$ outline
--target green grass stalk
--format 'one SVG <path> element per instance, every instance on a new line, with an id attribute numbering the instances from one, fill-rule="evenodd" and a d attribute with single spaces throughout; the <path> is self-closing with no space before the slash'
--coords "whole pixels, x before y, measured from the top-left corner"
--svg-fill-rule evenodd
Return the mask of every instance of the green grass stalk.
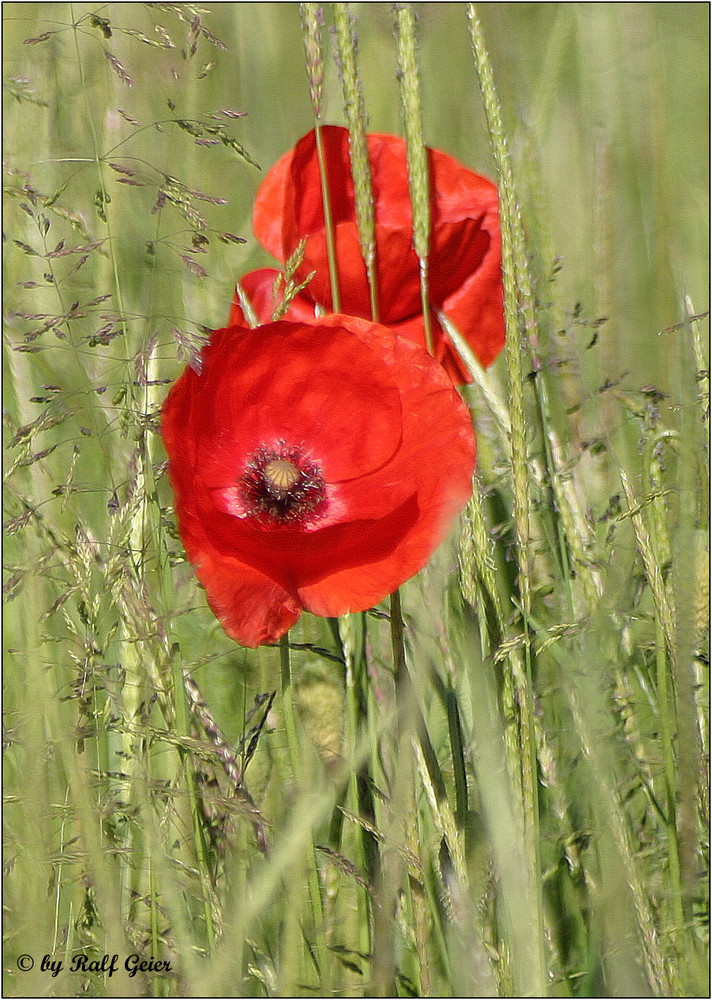
<path id="1" fill-rule="evenodd" d="M 530 579 L 531 575 L 529 521 L 530 498 L 523 395 L 523 353 L 518 314 L 522 274 L 515 261 L 516 230 L 520 224 L 508 146 L 488 53 L 474 4 L 468 4 L 468 21 L 471 41 L 499 183 L 505 316 L 507 331 L 505 350 L 510 396 L 514 521 L 517 535 L 520 596 L 526 631 L 531 604 Z M 529 888 L 533 910 L 532 962 L 526 972 L 530 990 L 541 996 L 547 990 L 544 951 L 544 920 L 540 873 L 541 869 L 537 765 L 534 732 L 531 647 L 525 631 L 524 646 L 526 685 L 520 700 L 522 723 L 520 732 L 522 771 L 524 781 L 523 796 L 527 848 L 530 858 L 531 882 Z M 518 972 L 525 974 L 524 964 Z"/>
<path id="2" fill-rule="evenodd" d="M 192 757 L 185 753 L 182 757 L 182 762 L 193 828 L 194 846 L 200 880 L 201 895 L 208 956 L 214 951 L 216 937 L 205 835 L 201 816 Z M 173 686 L 176 715 L 176 730 L 178 735 L 188 736 L 190 732 L 186 699 L 183 687 L 183 670 L 179 648 L 174 648 L 171 660 L 173 675 Z"/>
<path id="3" fill-rule="evenodd" d="M 315 138 L 319 165 L 325 225 L 327 253 L 333 311 L 339 313 L 341 309 L 338 263 L 332 211 L 329 190 L 329 181 L 320 122 L 316 118 L 315 123 Z"/>
<path id="4" fill-rule="evenodd" d="M 351 165 L 354 187 L 356 217 L 361 251 L 366 269 L 370 293 L 371 317 L 374 322 L 379 322 L 374 205 L 366 129 L 366 117 L 362 87 L 357 64 L 357 40 L 348 3 L 333 3 L 333 11 L 339 68 L 341 76 L 345 113 L 349 131 Z"/>
<path id="5" fill-rule="evenodd" d="M 400 900 L 404 892 L 407 875 L 403 854 L 405 831 L 413 800 L 412 763 L 409 751 L 409 733 L 412 720 L 410 691 L 407 682 L 404 628 L 400 593 L 397 589 L 390 597 L 390 638 L 394 680 L 395 730 L 390 748 L 391 775 L 388 801 L 381 811 L 380 831 L 382 835 L 379 874 L 375 887 L 373 946 L 371 958 L 371 980 L 368 988 L 371 996 L 397 996 L 396 966 L 397 916 Z"/>
<path id="6" fill-rule="evenodd" d="M 693 996 L 707 989 L 708 669 L 708 373 L 703 211 L 706 159 L 693 137 L 705 134 L 704 16 L 669 19 L 662 5 L 530 5 L 480 9 L 495 74 L 507 68 L 508 139 L 518 190 L 502 183 L 506 276 L 514 278 L 521 370 L 503 357 L 484 372 L 442 317 L 476 383 L 463 391 L 478 419 L 478 482 L 460 542 L 460 602 L 448 544 L 402 593 L 409 688 L 394 695 L 388 616 L 377 610 L 340 622 L 347 691 L 342 760 L 318 761 L 302 721 L 315 725 L 310 686 L 296 672 L 336 670 L 327 623 L 305 615 L 292 641 L 299 757 L 292 767 L 282 718 L 251 724 L 250 698 L 279 688 L 279 652 L 237 648 L 214 619 L 181 550 L 158 431 L 161 399 L 206 328 L 223 324 L 237 276 L 257 264 L 252 246 L 227 248 L 223 228 L 247 236 L 257 176 L 242 176 L 217 138 L 222 118 L 264 153 L 289 147 L 313 111 L 321 137 L 343 105 L 342 83 L 328 65 L 321 4 L 303 4 L 301 36 L 292 5 L 122 5 L 5 5 L 5 96 L 6 491 L 6 994 L 66 993 L 219 996 L 321 991 L 316 925 L 324 926 L 332 995 L 366 995 L 371 953 L 384 993 L 507 996 L 532 988 L 535 868 L 543 899 L 548 994 Z M 358 72 L 351 90 L 384 131 L 397 131 L 406 80 L 418 151 L 431 132 L 459 158 L 481 155 L 464 9 L 456 4 L 395 8 L 405 31 L 393 40 L 380 5 L 345 5 L 354 67 L 358 16 Z M 72 956 L 156 951 L 176 961 L 168 977 L 73 976 Z M 529 512 L 518 555 L 510 504 L 515 472 L 522 473 L 522 421 L 509 407 L 523 371 Z M 192 702 L 184 701 L 182 667 L 200 679 L 224 737 L 221 751 Z M 66 964 L 58 979 L 14 968 L 27 940 Z M 250 724 L 250 781 L 233 795 L 229 759 Z M 538 768 L 538 869 L 525 833 L 522 788 L 530 799 Z M 404 728 L 403 755 L 393 752 L 399 710 Z M 374 910 L 383 901 L 382 938 L 372 935 Z M 529 611 L 516 583 L 526 563 Z M 317 875 L 314 843 L 329 838 Z M 295 293 L 293 260 L 282 298 Z M 682 175 L 669 151 L 686 149 Z M 328 273 L 338 276 L 333 234 Z M 515 209 L 526 212 L 527 244 Z M 313 916 L 320 889 L 323 919 Z"/>
<path id="7" fill-rule="evenodd" d="M 316 959 L 319 971 L 320 985 L 325 996 L 329 995 L 331 977 L 329 952 L 327 942 L 320 882 L 313 836 L 306 863 L 308 867 L 308 888 L 316 950 Z M 280 638 L 280 668 L 284 722 L 292 774 L 296 784 L 301 785 L 302 759 L 294 700 L 289 642 L 289 632 Z"/>
<path id="8" fill-rule="evenodd" d="M 344 616 L 338 620 L 338 633 L 345 660 L 346 737 L 345 742 L 346 757 L 349 767 L 349 799 L 352 812 L 373 825 L 376 819 L 372 788 L 376 761 L 358 761 L 358 745 L 368 721 L 368 683 L 365 646 L 367 637 L 367 623 L 365 614 Z M 380 859 L 378 843 L 372 831 L 361 826 L 357 837 L 359 866 L 366 875 L 370 886 L 376 885 L 380 876 Z M 372 898 L 365 888 L 359 895 L 359 947 L 363 954 L 371 954 L 373 918 Z"/>
<path id="9" fill-rule="evenodd" d="M 300 21 L 302 29 L 306 69 L 309 82 L 310 97 L 315 119 L 319 123 L 322 119 L 322 108 L 321 103 L 324 72 L 323 47 L 322 42 L 323 14 L 321 4 L 311 2 L 304 2 L 299 4 Z"/>
<path id="10" fill-rule="evenodd" d="M 592 791 L 592 802 L 599 830 L 610 839 L 607 864 L 621 868 L 636 920 L 636 935 L 640 937 L 648 984 L 663 995 L 670 994 L 670 979 L 654 918 L 636 857 L 632 848 L 628 820 L 621 806 L 619 787 L 620 782 L 613 758 L 609 731 L 611 724 L 597 677 L 590 672 L 580 668 L 573 671 L 569 660 L 555 641 L 547 645 L 548 652 L 557 662 L 561 670 L 572 675 L 573 682 L 568 691 L 573 721 L 590 776 Z M 605 869 L 599 877 L 589 872 L 587 878 L 597 897 L 610 876 Z M 540 620 L 530 616 L 530 624 L 542 644 L 547 643 L 548 635 Z M 624 948 L 621 952 L 622 962 L 630 960 Z M 642 982 L 638 979 L 635 986 L 642 990 Z M 604 856 L 607 849 L 602 845 Z M 583 656 L 589 658 L 584 649 Z"/>
<path id="11" fill-rule="evenodd" d="M 315 138 L 320 177 L 324 215 L 327 254 L 333 311 L 337 313 L 341 312 L 337 255 L 329 186 L 328 170 L 325 157 L 321 127 L 322 123 L 322 108 L 321 104 L 324 70 L 322 35 L 323 17 L 321 5 L 316 3 L 300 3 L 299 7 L 305 55 L 305 61 L 315 125 Z"/>
<path id="12" fill-rule="evenodd" d="M 109 251 L 113 275 L 113 283 L 120 314 L 125 315 L 122 298 L 122 290 L 111 227 L 110 217 L 107 211 L 107 199 L 103 196 L 106 189 L 99 139 L 88 95 L 88 89 L 84 67 L 84 61 L 78 38 L 78 23 L 75 16 L 73 3 L 69 5 L 76 58 L 80 76 L 88 120 L 92 139 L 93 153 L 102 200 L 101 210 L 107 230 Z M 129 917 L 132 882 L 134 871 L 130 862 L 133 852 L 132 839 L 133 833 L 131 825 L 127 824 L 127 836 L 126 849 L 120 857 L 122 896 L 124 911 L 124 919 L 128 921 Z M 139 672 L 135 656 L 136 646 L 128 642 L 125 647 L 123 662 L 126 667 L 128 676 L 135 678 L 135 689 L 137 692 Z M 124 751 L 127 762 L 132 761 L 134 756 L 130 742 L 125 741 Z M 136 710 L 136 702 L 127 709 L 132 716 Z M 131 691 L 130 681 L 125 690 L 127 696 Z M 128 384 L 126 390 L 129 395 L 134 395 Z M 109 747 L 106 754 L 113 756 Z M 100 732 L 97 726 L 97 741 Z"/>
<path id="13" fill-rule="evenodd" d="M 427 351 L 432 355 L 434 347 L 431 325 L 428 279 L 428 262 L 430 235 L 430 206 L 428 158 L 423 136 L 420 84 L 417 56 L 416 21 L 413 4 L 396 4 L 396 34 L 399 68 L 399 81 L 406 140 L 406 150 L 410 196 L 413 218 L 413 245 L 419 260 L 419 270 L 421 303 Z"/>
<path id="14" fill-rule="evenodd" d="M 102 193 L 106 190 L 103 164 L 98 137 L 93 115 L 93 111 L 89 99 L 89 90 L 86 79 L 84 67 L 84 62 L 78 38 L 78 23 L 74 11 L 74 4 L 70 3 L 69 6 L 77 64 L 79 70 L 86 109 L 86 120 L 88 121 L 93 143 L 94 160 Z M 114 244 L 109 216 L 106 212 L 105 222 L 107 229 L 109 247 L 112 263 L 115 289 L 120 313 L 125 315 L 121 293 L 121 282 L 119 278 L 118 262 L 114 250 Z M 102 209 L 106 210 L 106 201 Z"/>
<path id="15" fill-rule="evenodd" d="M 682 650 L 687 662 L 691 661 L 691 641 L 680 643 L 680 609 L 676 605 L 673 588 L 663 582 L 669 606 L 671 634 L 667 638 L 658 613 L 655 622 L 656 666 L 656 687 L 663 759 L 664 798 L 668 853 L 668 893 L 671 916 L 672 935 L 677 958 L 678 971 L 682 971 L 681 957 L 690 950 L 682 944 L 686 929 L 679 830 L 678 801 L 690 812 L 688 788 L 683 796 L 681 785 L 683 757 L 695 755 L 696 738 L 693 726 L 684 724 L 691 716 L 686 697 L 691 692 L 678 682 L 684 677 L 685 665 L 679 661 L 678 655 Z M 672 555 L 667 523 L 660 454 L 663 443 L 673 443 L 682 451 L 681 435 L 671 430 L 660 430 L 649 436 L 643 458 L 643 477 L 647 511 L 648 541 L 644 538 L 643 510 L 635 515 L 639 550 L 645 549 L 644 563 L 651 574 L 653 565 L 660 567 L 662 578 Z M 681 513 L 680 533 L 689 535 L 694 518 L 688 508 L 690 491 L 689 483 L 681 484 L 679 500 Z M 688 453 L 681 461 L 683 475 L 693 467 Z M 660 600 L 662 590 L 657 575 L 655 582 Z M 688 624 L 687 635 L 693 634 Z M 630 504 L 630 488 L 626 495 Z M 687 771 L 695 771 L 694 763 Z M 693 775 L 692 788 L 697 784 Z"/>
<path id="16" fill-rule="evenodd" d="M 709 622 L 709 569 L 708 538 L 704 525 L 708 522 L 709 499 L 704 415 L 700 420 L 699 400 L 694 399 L 706 392 L 699 366 L 701 347 L 697 342 L 693 322 L 692 346 L 683 342 L 679 355 L 679 371 L 680 397 L 686 401 L 677 414 L 679 431 L 676 482 L 678 489 L 678 509 L 671 542 L 672 562 L 668 583 L 673 592 L 676 615 L 675 652 L 671 690 L 674 698 L 677 729 L 677 812 L 683 906 L 686 920 L 683 952 L 699 951 L 699 945 L 689 930 L 699 873 L 699 831 L 705 822 L 700 806 L 705 796 L 705 768 L 703 750 L 704 723 L 698 727 L 696 700 L 704 691 L 695 675 Z M 696 982 L 701 982 L 698 963 Z M 688 990 L 694 980 L 691 976 L 688 980 Z"/>

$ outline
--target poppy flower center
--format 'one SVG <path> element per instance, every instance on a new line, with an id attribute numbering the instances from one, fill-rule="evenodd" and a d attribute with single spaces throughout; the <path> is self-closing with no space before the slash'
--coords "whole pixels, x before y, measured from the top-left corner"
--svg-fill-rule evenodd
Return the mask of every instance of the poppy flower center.
<path id="1" fill-rule="evenodd" d="M 318 463 L 304 455 L 300 448 L 281 443 L 276 447 L 260 447 L 248 460 L 238 484 L 245 516 L 253 519 L 261 527 L 287 527 L 301 529 L 309 528 L 326 513 L 327 505 L 325 481 Z"/>

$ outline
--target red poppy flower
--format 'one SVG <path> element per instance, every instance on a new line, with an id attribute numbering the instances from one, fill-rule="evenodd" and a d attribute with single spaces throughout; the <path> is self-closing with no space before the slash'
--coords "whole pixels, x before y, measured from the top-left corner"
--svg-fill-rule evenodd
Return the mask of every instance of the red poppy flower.
<path id="1" fill-rule="evenodd" d="M 252 330 L 232 326 L 215 332 L 203 352 L 200 375 L 190 366 L 173 386 L 164 406 L 162 424 L 181 537 L 213 609 L 228 634 L 246 647 L 276 640 L 294 624 L 303 609 L 325 617 L 371 608 L 424 566 L 470 493 L 475 447 L 469 414 L 442 368 L 422 349 L 379 325 L 337 314 L 306 324 L 277 322 Z"/>
<path id="2" fill-rule="evenodd" d="M 429 149 L 431 231 L 429 261 L 429 282 L 435 355 L 458 384 L 471 379 L 434 313 L 439 309 L 454 323 L 484 366 L 491 364 L 503 346 L 505 337 L 497 186 L 440 151 Z M 257 194 L 253 220 L 255 235 L 278 261 L 286 262 L 302 238 L 307 238 L 305 255 L 295 277 L 302 282 L 314 270 L 314 277 L 294 301 L 287 318 L 301 318 L 319 304 L 327 313 L 332 307 L 322 195 L 314 132 L 307 134 L 271 168 Z M 413 248 L 412 219 L 404 139 L 375 133 L 368 140 L 375 208 L 376 260 L 380 322 L 425 347 L 425 338 L 421 306 L 418 259 Z M 371 316 L 367 277 L 359 246 L 347 128 L 323 125 L 322 132 L 327 167 L 338 264 L 341 313 L 367 318 Z M 272 313 L 260 310 L 269 301 L 274 272 L 260 271 L 251 283 L 258 289 L 257 314 L 262 322 L 270 321 Z M 242 321 L 242 314 L 236 297 L 230 321 Z"/>

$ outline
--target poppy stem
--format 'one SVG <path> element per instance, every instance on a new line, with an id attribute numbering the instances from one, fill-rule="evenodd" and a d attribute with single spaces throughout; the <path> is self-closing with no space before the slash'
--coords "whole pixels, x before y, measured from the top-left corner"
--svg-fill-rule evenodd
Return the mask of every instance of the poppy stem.
<path id="1" fill-rule="evenodd" d="M 375 885 L 375 905 L 373 911 L 373 944 L 371 958 L 371 990 L 373 996 L 397 996 L 396 963 L 395 914 L 400 904 L 406 913 L 410 909 L 407 873 L 404 868 L 403 859 L 407 829 L 414 824 L 413 808 L 414 794 L 411 742 L 408 738 L 412 704 L 400 696 L 407 682 L 400 594 L 397 589 L 390 597 L 390 620 L 395 689 L 396 727 L 393 740 L 393 770 L 388 807 L 385 811 L 381 825 L 385 842 L 390 849 L 382 852 L 379 877 Z"/>
<path id="2" fill-rule="evenodd" d="M 400 593 L 397 589 L 391 596 L 390 602 L 391 612 L 390 618 L 391 630 L 391 639 L 396 689 L 403 683 L 405 668 L 404 629 Z"/>
<path id="3" fill-rule="evenodd" d="M 439 855 L 443 873 L 452 869 L 462 892 L 467 894 L 469 882 L 458 828 L 464 824 L 467 802 L 467 790 L 463 762 L 460 781 L 456 770 L 456 780 L 458 805 L 454 814 L 449 804 L 446 786 L 408 668 L 405 653 L 405 636 L 400 593 L 397 589 L 391 596 L 390 611 L 392 651 L 394 664 L 397 717 L 395 741 L 396 765 L 403 768 L 396 773 L 392 803 L 393 815 L 405 821 L 407 847 L 418 857 L 418 843 L 413 834 L 418 825 L 412 765 L 414 763 L 431 808 L 434 822 L 442 837 Z M 422 931 L 425 914 L 421 899 L 406 892 L 404 899 L 415 927 L 422 995 L 427 995 L 426 986 L 429 974 Z M 387 873 L 390 859 L 384 858 L 384 865 Z M 379 936 L 377 927 L 374 937 L 378 946 Z M 454 743 L 453 727 L 450 723 L 451 737 Z M 383 905 L 376 912 L 383 913 Z"/>
<path id="4" fill-rule="evenodd" d="M 308 888 L 314 928 L 316 958 L 321 981 L 322 995 L 327 996 L 330 979 L 329 954 L 325 933 L 323 905 L 313 835 L 309 837 L 308 861 Z M 292 776 L 296 784 L 300 782 L 301 760 L 299 739 L 294 702 L 294 693 L 292 685 L 291 661 L 289 641 L 289 632 L 280 637 L 279 645 L 280 651 L 281 684 L 284 719 Z"/>
<path id="5" fill-rule="evenodd" d="M 341 309 L 337 259 L 335 237 L 328 182 L 328 175 L 321 130 L 321 124 L 318 117 L 315 117 L 315 135 L 317 155 L 319 166 L 325 225 L 325 230 L 333 312 L 339 313 Z"/>
<path id="6" fill-rule="evenodd" d="M 380 322 L 376 272 L 375 261 L 375 245 L 374 243 L 373 251 L 366 263 L 367 273 L 369 288 L 371 315 L 372 321 L 376 323 Z"/>
<path id="7" fill-rule="evenodd" d="M 363 612 L 359 614 L 346 614 L 335 620 L 335 634 L 343 654 L 345 666 L 346 725 L 345 738 L 346 759 L 356 761 L 359 756 L 358 742 L 368 730 L 369 704 L 369 680 L 366 648 L 367 638 L 367 617 Z M 379 842 L 373 831 L 377 829 L 377 821 L 373 790 L 378 785 L 374 776 L 378 773 L 377 751 L 372 747 L 370 761 L 367 755 L 351 770 L 349 781 L 351 810 L 366 821 L 360 830 L 358 862 L 366 873 L 368 887 L 376 885 L 381 876 L 381 860 L 379 852 Z M 359 948 L 365 953 L 371 953 L 374 916 L 374 905 L 371 893 L 364 886 L 364 891 L 359 897 L 358 907 L 363 919 L 359 923 Z M 340 836 L 331 846 L 340 851 Z M 343 820 L 343 812 L 338 814 Z"/>
<path id="8" fill-rule="evenodd" d="M 280 638 L 279 646 L 280 650 L 281 681 L 283 698 L 289 690 L 291 686 L 291 663 L 289 645 L 288 632 Z"/>

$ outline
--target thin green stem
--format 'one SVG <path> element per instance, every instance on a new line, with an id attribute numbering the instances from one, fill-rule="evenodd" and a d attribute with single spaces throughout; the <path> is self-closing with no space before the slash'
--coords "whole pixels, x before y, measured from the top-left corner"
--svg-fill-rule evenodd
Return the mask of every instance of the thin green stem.
<path id="1" fill-rule="evenodd" d="M 99 153 L 99 144 L 91 106 L 89 99 L 89 89 L 86 82 L 85 73 L 77 36 L 77 28 L 78 24 L 74 16 L 74 5 L 70 3 L 70 15 L 72 23 L 77 60 L 82 86 L 82 91 L 85 99 L 87 119 L 91 131 L 94 149 L 94 160 L 102 189 L 104 192 L 104 179 L 102 165 L 102 159 Z M 111 230 L 111 225 L 108 212 L 106 218 L 106 225 L 119 313 L 123 316 L 126 315 L 124 308 L 118 267 Z"/>
<path id="2" fill-rule="evenodd" d="M 158 885 L 155 871 L 151 856 L 151 841 L 149 841 L 148 852 L 149 877 L 148 882 L 149 886 L 150 918 L 151 953 L 158 956 L 161 952 L 159 917 L 159 913 L 157 901 L 158 897 Z M 163 981 L 158 987 L 163 995 L 167 984 Z"/>
<path id="3" fill-rule="evenodd" d="M 668 845 L 669 885 L 676 940 L 684 925 L 684 917 L 680 871 L 680 862 L 677 823 L 676 788 L 677 784 L 675 763 L 673 747 L 675 738 L 670 691 L 669 661 L 666 652 L 665 639 L 660 623 L 656 621 L 656 677 L 665 788 L 665 808 Z"/>
<path id="4" fill-rule="evenodd" d="M 390 602 L 391 606 L 390 624 L 391 630 L 391 644 L 396 685 L 396 691 L 404 683 L 405 671 L 404 625 L 403 623 L 400 591 L 396 589 L 391 596 Z"/>
<path id="5" fill-rule="evenodd" d="M 390 604 L 391 642 L 395 689 L 396 721 L 391 747 L 392 770 L 389 800 L 379 827 L 384 837 L 379 875 L 376 885 L 370 991 L 373 996 L 396 996 L 396 958 L 395 917 L 405 875 L 401 848 L 405 827 L 412 802 L 412 790 L 408 734 L 408 723 L 412 717 L 408 695 L 402 615 L 399 591 L 395 591 L 391 596 Z"/>
<path id="6" fill-rule="evenodd" d="M 215 945 L 215 925 L 212 909 L 209 869 L 203 825 L 201 821 L 200 810 L 192 762 L 192 758 L 185 754 L 182 759 L 193 827 L 197 865 L 200 876 L 200 882 L 203 912 L 205 923 L 208 955 L 213 952 Z M 176 718 L 176 730 L 179 736 L 189 736 L 188 712 L 183 680 L 183 667 L 181 661 L 180 649 L 176 644 L 172 650 L 171 662 Z"/>
<path id="7" fill-rule="evenodd" d="M 428 262 L 427 258 L 420 258 L 419 265 L 420 291 L 426 349 L 431 356 L 434 356 L 434 344 L 432 328 L 428 275 Z"/>
<path id="8" fill-rule="evenodd" d="M 308 860 L 308 888 L 316 946 L 316 955 L 319 971 L 323 996 L 329 996 L 330 970 L 330 958 L 326 939 L 323 907 L 315 847 L 311 836 Z M 288 632 L 279 639 L 282 698 L 285 728 L 287 737 L 290 765 L 295 782 L 299 782 L 301 773 L 301 754 L 295 709 L 291 669 L 291 659 Z"/>
<path id="9" fill-rule="evenodd" d="M 366 617 L 363 613 L 359 615 L 346 615 L 338 620 L 338 635 L 346 665 L 346 759 L 350 762 L 349 785 L 350 807 L 356 815 L 365 819 L 371 827 L 376 827 L 375 804 L 373 800 L 374 771 L 367 758 L 358 763 L 358 742 L 363 729 L 368 725 L 368 679 L 365 656 L 366 631 L 367 627 Z M 361 868 L 366 874 L 370 887 L 377 883 L 380 872 L 380 859 L 377 841 L 370 829 L 361 826 L 357 839 L 358 860 Z M 368 955 L 373 947 L 371 933 L 373 922 L 372 901 L 368 891 L 359 894 L 359 912 L 364 916 L 359 922 L 359 948 Z"/>
<path id="10" fill-rule="evenodd" d="M 378 300 L 377 283 L 375 275 L 375 259 L 367 267 L 369 278 L 369 291 L 371 318 L 376 323 L 380 321 L 379 304 Z M 375 247 L 374 249 L 374 257 L 375 255 Z"/>
<path id="11" fill-rule="evenodd" d="M 678 775 L 675 757 L 675 748 L 679 743 L 676 719 L 672 670 L 674 654 L 677 650 L 676 627 L 672 637 L 672 647 L 669 651 L 664 630 L 658 614 L 655 627 L 656 643 L 656 683 L 663 761 L 666 827 L 668 846 L 668 877 L 676 946 L 679 952 L 680 937 L 684 924 L 684 913 L 677 811 L 678 789 Z M 650 497 L 648 522 L 651 562 L 662 568 L 668 563 L 671 553 L 662 483 L 662 471 L 658 451 L 663 441 L 679 439 L 676 431 L 668 430 L 652 435 L 646 446 L 643 466 L 645 501 Z"/>
<path id="12" fill-rule="evenodd" d="M 314 114 L 316 147 L 319 166 L 331 293 L 333 312 L 340 312 L 340 297 L 336 246 L 329 188 L 328 173 L 321 130 L 322 118 L 321 98 L 324 72 L 322 37 L 323 16 L 320 3 L 300 3 L 299 8 L 304 43 L 306 70 L 309 81 L 310 97 Z"/>
<path id="13" fill-rule="evenodd" d="M 446 695 L 446 705 L 451 752 L 455 782 L 456 804 L 455 819 L 459 830 L 464 829 L 468 808 L 468 793 L 464 754 L 464 744 L 460 718 L 457 697 L 454 691 L 449 690 Z"/>
<path id="14" fill-rule="evenodd" d="M 621 803 L 620 780 L 602 735 L 600 720 L 607 718 L 601 703 L 601 686 L 595 677 L 584 671 L 578 671 L 569 692 L 573 720 L 583 752 L 583 756 L 591 770 L 595 808 L 600 811 L 602 828 L 610 832 L 625 874 L 624 885 L 631 898 L 643 944 L 643 957 L 649 979 L 662 996 L 672 995 L 664 956 L 658 937 L 658 932 L 636 853 L 631 846 L 629 826 Z M 557 662 L 562 672 L 571 672 L 571 659 L 554 644 L 548 646 L 549 653 Z M 529 625 L 543 644 L 549 635 L 542 622 L 530 615 Z"/>
<path id="15" fill-rule="evenodd" d="M 78 38 L 78 24 L 74 12 L 74 5 L 70 3 L 70 13 L 76 57 L 86 109 L 86 115 L 91 134 L 94 158 L 101 191 L 102 205 L 106 207 L 104 175 L 99 140 L 89 99 L 89 89 L 87 83 L 83 60 Z M 133 832 L 128 824 L 126 850 L 121 852 L 119 860 L 123 910 L 126 917 L 129 913 L 130 906 L 132 874 L 131 865 L 128 859 L 134 857 Z M 125 316 L 119 270 L 109 215 L 104 213 L 114 286 L 119 313 Z M 136 690 L 139 690 L 138 677 L 135 661 L 135 647 L 127 646 L 122 661 L 129 671 L 136 674 Z M 127 761 L 133 761 L 134 756 L 129 742 L 125 741 L 123 749 Z M 125 383 L 127 393 L 132 394 L 132 379 L 126 378 Z M 133 714 L 138 706 L 134 705 L 128 708 L 127 714 Z M 108 757 L 112 755 L 112 750 L 107 740 L 106 752 Z M 83 365 L 78 370 L 83 371 Z"/>
<path id="16" fill-rule="evenodd" d="M 327 253 L 331 289 L 332 307 L 333 311 L 337 313 L 341 312 L 337 254 L 329 187 L 328 174 L 320 122 L 316 118 L 315 123 L 315 134 L 317 154 L 319 166 L 325 226 Z"/>

